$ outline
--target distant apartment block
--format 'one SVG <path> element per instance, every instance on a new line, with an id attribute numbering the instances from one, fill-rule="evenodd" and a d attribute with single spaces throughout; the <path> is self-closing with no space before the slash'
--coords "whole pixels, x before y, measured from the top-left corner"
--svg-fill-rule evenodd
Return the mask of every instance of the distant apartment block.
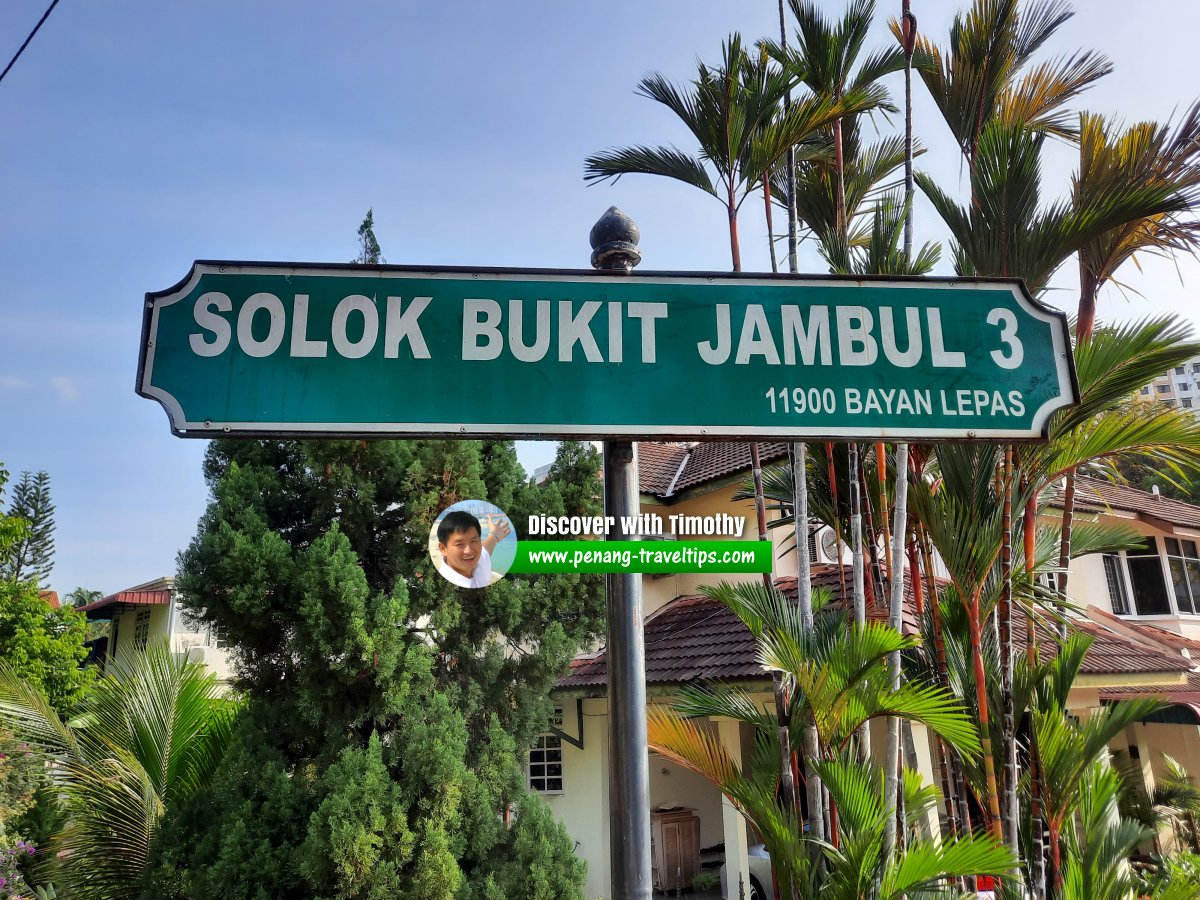
<path id="1" fill-rule="evenodd" d="M 1194 357 L 1184 364 L 1177 366 L 1167 373 L 1155 379 L 1153 383 L 1141 389 L 1140 395 L 1183 408 L 1200 411 L 1200 357 Z"/>

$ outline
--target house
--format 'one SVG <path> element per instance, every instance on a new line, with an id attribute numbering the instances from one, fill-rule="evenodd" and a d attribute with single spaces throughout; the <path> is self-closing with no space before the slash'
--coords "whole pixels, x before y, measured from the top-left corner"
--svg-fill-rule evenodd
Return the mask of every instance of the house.
<path id="1" fill-rule="evenodd" d="M 1141 693 L 1165 697 L 1173 706 L 1126 731 L 1112 748 L 1140 761 L 1147 789 L 1163 771 L 1162 753 L 1167 753 L 1200 775 L 1200 508 L 1154 495 L 1080 478 L 1077 515 L 1130 524 L 1146 537 L 1141 550 L 1077 559 L 1070 568 L 1069 594 L 1082 611 L 1074 626 L 1094 638 L 1070 698 L 1071 709 L 1083 717 L 1106 702 Z M 609 862 L 607 662 L 603 650 L 579 656 L 556 690 L 562 716 L 530 752 L 529 785 L 543 795 L 577 843 L 577 853 L 588 862 L 587 897 L 609 897 Z M 647 702 L 669 704 L 681 685 L 715 680 L 735 683 L 764 705 L 772 701 L 770 678 L 757 663 L 753 637 L 728 609 L 698 592 L 713 576 L 682 574 L 644 577 Z M 747 519 L 741 539 L 757 539 L 753 502 L 732 499 L 750 470 L 746 444 L 718 443 L 693 444 L 639 444 L 642 513 L 692 515 L 733 514 Z M 745 822 L 710 783 L 682 767 L 651 754 L 650 806 L 682 806 L 693 810 L 700 848 L 722 847 L 730 873 L 741 872 L 749 887 Z M 838 602 L 846 602 L 840 547 L 819 539 L 809 545 L 813 585 L 828 588 Z M 735 721 L 716 719 L 706 724 L 738 761 L 747 759 L 753 737 Z M 918 725 L 913 728 L 917 766 L 927 783 L 937 784 L 928 737 Z M 785 528 L 772 530 L 777 574 L 796 570 Z M 768 442 L 761 445 L 764 463 L 786 460 L 786 445 Z M 775 583 L 788 594 L 796 591 L 795 577 L 782 576 Z M 1024 644 L 1024 618 L 1015 617 L 1016 640 Z M 721 576 L 724 580 L 757 579 L 757 575 Z M 1194 558 L 1196 582 L 1189 580 Z M 1043 654 L 1054 645 L 1041 641 Z"/>
<path id="2" fill-rule="evenodd" d="M 89 660 L 103 669 L 117 659 L 131 653 L 142 652 L 152 641 L 165 641 L 173 653 L 204 664 L 215 674 L 222 685 L 227 687 L 231 676 L 231 665 L 228 651 L 218 634 L 208 626 L 194 622 L 180 607 L 177 601 L 173 578 L 163 577 L 113 594 L 78 608 L 90 621 L 107 621 L 111 623 L 108 636 L 92 641 Z"/>

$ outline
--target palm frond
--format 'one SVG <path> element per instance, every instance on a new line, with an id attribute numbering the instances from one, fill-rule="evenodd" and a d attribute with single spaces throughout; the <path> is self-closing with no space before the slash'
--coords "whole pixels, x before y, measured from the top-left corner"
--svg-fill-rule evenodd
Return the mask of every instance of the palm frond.
<path id="1" fill-rule="evenodd" d="M 615 149 L 590 156 L 585 160 L 585 180 L 591 182 L 602 181 L 608 179 L 615 181 L 625 174 L 649 174 L 672 178 L 698 188 L 714 196 L 719 196 L 708 172 L 698 160 L 679 150 L 669 147 L 634 146 L 629 148 Z"/>

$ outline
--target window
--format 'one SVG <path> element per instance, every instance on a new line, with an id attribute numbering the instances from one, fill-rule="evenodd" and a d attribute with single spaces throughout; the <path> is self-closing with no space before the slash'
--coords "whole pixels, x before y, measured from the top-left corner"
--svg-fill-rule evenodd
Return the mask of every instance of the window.
<path id="1" fill-rule="evenodd" d="M 1181 375 L 1185 373 L 1185 366 L 1179 366 L 1175 368 L 1175 373 Z"/>
<path id="2" fill-rule="evenodd" d="M 1159 556 L 1155 539 L 1149 536 L 1138 549 L 1127 551 L 1126 556 L 1136 613 L 1140 615 L 1170 615 L 1172 611 L 1165 582 L 1161 560 Z"/>
<path id="3" fill-rule="evenodd" d="M 136 649 L 143 651 L 147 648 L 149 636 L 151 613 L 151 609 L 145 608 L 138 611 L 135 619 L 134 642 Z"/>
<path id="4" fill-rule="evenodd" d="M 1179 613 L 1200 613 L 1200 559 L 1195 541 L 1166 538 L 1165 542 L 1169 570 Z"/>
<path id="5" fill-rule="evenodd" d="M 1194 374 L 1200 374 L 1200 363 L 1193 363 L 1191 367 Z"/>
<path id="6" fill-rule="evenodd" d="M 1186 392 L 1190 389 L 1190 385 L 1186 382 L 1178 382 L 1177 387 L 1178 391 L 1182 392 Z"/>
<path id="7" fill-rule="evenodd" d="M 1159 393 L 1168 393 L 1171 389 L 1170 384 L 1160 384 L 1156 386 Z"/>
<path id="8" fill-rule="evenodd" d="M 1150 395 L 1151 392 L 1149 387 L 1145 387 L 1141 387 L 1141 394 L 1144 395 Z"/>
<path id="9" fill-rule="evenodd" d="M 539 736 L 534 746 L 529 752 L 528 770 L 529 788 L 533 791 L 546 794 L 563 794 L 562 740 L 556 734 L 546 733 Z M 553 727 L 562 728 L 562 708 L 556 706 L 552 721 Z"/>
<path id="10" fill-rule="evenodd" d="M 1181 406 L 1189 409 L 1193 408 L 1193 402 L 1191 398 L 1186 398 L 1181 400 Z"/>
<path id="11" fill-rule="evenodd" d="M 1118 615 L 1128 615 L 1131 611 L 1124 579 L 1121 569 L 1119 556 L 1112 554 L 1106 554 L 1102 556 L 1109 593 L 1112 611 Z"/>

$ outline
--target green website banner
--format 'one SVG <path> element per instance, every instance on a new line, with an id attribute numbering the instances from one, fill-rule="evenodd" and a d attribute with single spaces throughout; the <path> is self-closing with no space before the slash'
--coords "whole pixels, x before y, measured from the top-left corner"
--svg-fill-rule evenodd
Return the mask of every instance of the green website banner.
<path id="1" fill-rule="evenodd" d="M 773 547 L 769 541 L 662 541 L 520 541 L 509 573 L 709 573 L 714 574 L 771 573 Z"/>
<path id="2" fill-rule="evenodd" d="M 175 434 L 205 438 L 219 435 L 633 437 L 652 439 L 738 438 L 1029 439 L 1043 436 L 1051 412 L 1077 401 L 1065 316 L 1030 299 L 1021 281 L 916 278 L 864 279 L 750 275 L 644 274 L 204 262 L 174 288 L 147 295 L 137 391 L 163 404 Z"/>

